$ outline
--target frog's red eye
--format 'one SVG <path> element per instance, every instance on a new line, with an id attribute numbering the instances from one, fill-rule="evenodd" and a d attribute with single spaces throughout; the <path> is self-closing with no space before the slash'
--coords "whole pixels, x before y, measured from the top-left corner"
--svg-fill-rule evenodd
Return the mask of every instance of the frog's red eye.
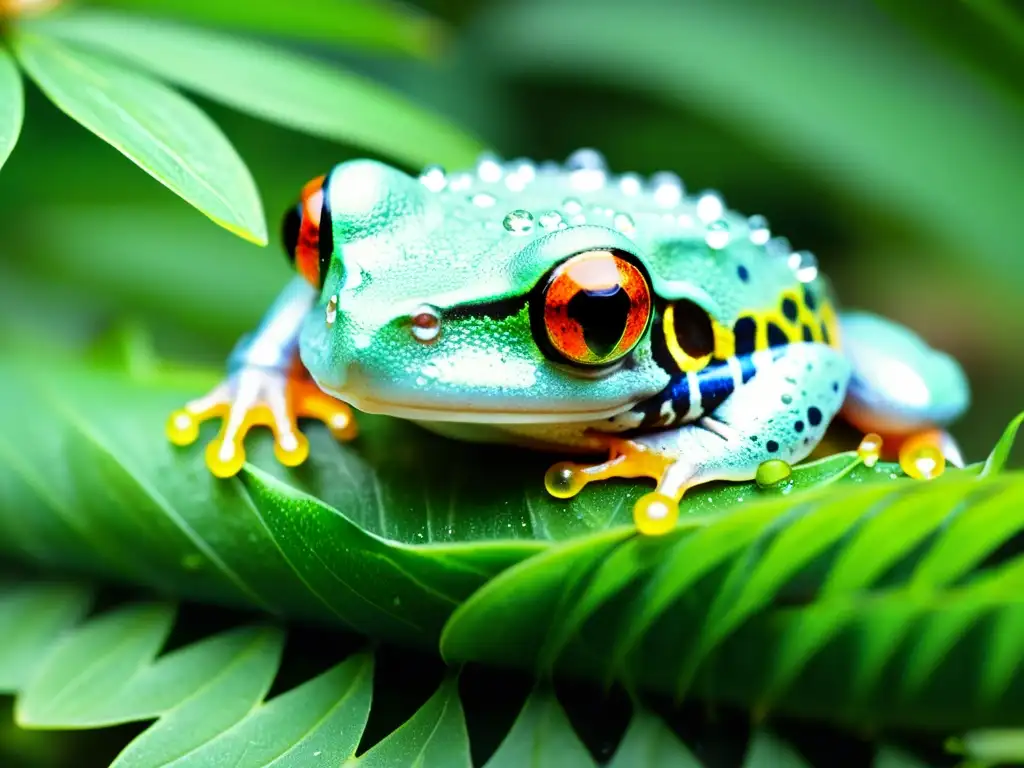
<path id="1" fill-rule="evenodd" d="M 543 321 L 548 340 L 555 351 L 569 362 L 582 365 L 603 365 L 619 360 L 631 351 L 646 330 L 651 313 L 651 295 L 645 276 L 631 261 L 611 251 L 584 252 L 569 259 L 554 270 L 543 294 Z"/>
<path id="2" fill-rule="evenodd" d="M 324 269 L 321 244 L 321 215 L 323 207 L 323 195 L 324 175 L 310 181 L 304 186 L 298 204 L 285 215 L 283 226 L 283 234 L 284 246 L 296 270 L 314 286 L 321 287 Z"/>

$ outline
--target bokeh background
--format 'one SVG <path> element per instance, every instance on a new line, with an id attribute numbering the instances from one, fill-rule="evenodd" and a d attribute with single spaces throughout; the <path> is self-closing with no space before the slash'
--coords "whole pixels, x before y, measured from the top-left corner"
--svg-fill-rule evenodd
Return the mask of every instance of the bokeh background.
<path id="1" fill-rule="evenodd" d="M 427 60 L 368 48 L 307 43 L 306 50 L 367 76 L 452 120 L 507 157 L 563 158 L 580 145 L 602 149 L 614 171 L 677 171 L 690 190 L 717 189 L 734 209 L 766 215 L 774 231 L 816 254 L 846 305 L 878 311 L 907 324 L 963 361 L 974 387 L 974 407 L 955 430 L 970 460 L 983 458 L 1008 420 L 1024 407 L 1024 39 L 1024 4 L 1010 0 L 979 2 L 911 0 L 788 0 L 784 2 L 648 0 L 418 0 L 433 53 Z M 0 339 L 50 338 L 77 344 L 123 319 L 138 321 L 151 331 L 161 356 L 219 366 L 236 337 L 253 325 L 289 274 L 276 233 L 278 219 L 305 181 L 341 160 L 370 153 L 279 128 L 195 97 L 230 137 L 253 172 L 274 233 L 269 248 L 254 247 L 213 224 L 68 118 L 28 85 L 26 122 L 21 141 L 0 176 Z M 176 3 L 151 3 L 173 16 Z"/>

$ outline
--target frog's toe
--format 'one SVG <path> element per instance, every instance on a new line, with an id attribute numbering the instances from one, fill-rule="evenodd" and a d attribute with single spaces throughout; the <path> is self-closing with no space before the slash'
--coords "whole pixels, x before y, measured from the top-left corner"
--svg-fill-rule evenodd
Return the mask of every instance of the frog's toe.
<path id="1" fill-rule="evenodd" d="M 297 419 L 305 417 L 315 418 L 324 422 L 338 439 L 349 439 L 355 435 L 355 423 L 348 406 L 323 393 L 311 380 L 303 376 L 287 376 L 277 371 L 254 368 L 244 368 L 231 376 L 208 394 L 189 403 L 169 418 L 166 430 L 171 442 L 180 446 L 189 445 L 198 438 L 200 424 L 210 419 L 221 418 L 222 424 L 217 437 L 206 446 L 205 461 L 211 473 L 220 478 L 232 477 L 240 471 L 246 460 L 244 442 L 247 435 L 255 426 L 270 427 L 274 437 L 274 455 L 281 464 L 291 467 L 301 465 L 308 457 L 310 449 L 308 439 L 298 428 Z"/>
<path id="2" fill-rule="evenodd" d="M 960 450 L 956 442 L 948 432 L 940 429 L 933 429 L 914 434 L 898 442 L 898 461 L 904 472 L 910 477 L 927 480 L 935 478 L 944 473 L 947 463 L 962 468 L 964 463 Z"/>

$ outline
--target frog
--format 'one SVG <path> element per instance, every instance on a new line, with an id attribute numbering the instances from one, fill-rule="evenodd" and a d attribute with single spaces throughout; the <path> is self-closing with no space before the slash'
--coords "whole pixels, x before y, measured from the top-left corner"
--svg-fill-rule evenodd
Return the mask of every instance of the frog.
<path id="1" fill-rule="evenodd" d="M 358 439 L 357 411 L 408 420 L 447 439 L 508 445 L 553 455 L 542 482 L 550 496 L 567 501 L 592 483 L 623 479 L 655 484 L 633 503 L 633 523 L 641 534 L 661 535 L 678 526 L 683 495 L 702 484 L 751 481 L 768 462 L 800 463 L 819 446 L 832 422 L 845 421 L 864 434 L 865 463 L 874 463 L 886 445 L 909 475 L 926 479 L 964 462 L 948 427 L 970 407 L 970 386 L 960 363 L 903 325 L 870 312 L 840 308 L 834 287 L 810 251 L 794 249 L 786 237 L 772 232 L 764 215 L 747 215 L 728 207 L 718 190 L 688 191 L 676 172 L 612 172 L 600 151 L 583 147 L 562 161 L 505 160 L 490 151 L 452 172 L 434 164 L 412 174 L 375 158 L 346 159 L 307 183 L 282 219 L 280 240 L 295 273 L 257 323 L 232 349 L 222 382 L 170 415 L 166 434 L 175 445 L 190 446 L 207 420 L 221 419 L 218 435 L 206 445 L 205 463 L 216 478 L 232 478 L 246 463 L 244 440 L 256 426 L 272 430 L 276 459 L 288 468 L 303 464 L 311 451 L 299 420 L 321 421 L 340 442 Z"/>

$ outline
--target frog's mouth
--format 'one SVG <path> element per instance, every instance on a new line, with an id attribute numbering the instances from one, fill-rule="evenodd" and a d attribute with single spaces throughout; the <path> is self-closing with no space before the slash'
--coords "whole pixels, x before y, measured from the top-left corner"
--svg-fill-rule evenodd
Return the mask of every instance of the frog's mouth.
<path id="1" fill-rule="evenodd" d="M 348 392 L 340 392 L 323 386 L 324 391 L 362 412 L 414 421 L 433 421 L 496 424 L 529 424 L 586 422 L 611 418 L 633 408 L 639 401 L 631 401 L 608 406 L 600 409 L 585 409 L 559 406 L 549 409 L 515 410 L 464 405 L 456 407 L 430 406 L 396 402 L 370 396 L 361 397 Z"/>

